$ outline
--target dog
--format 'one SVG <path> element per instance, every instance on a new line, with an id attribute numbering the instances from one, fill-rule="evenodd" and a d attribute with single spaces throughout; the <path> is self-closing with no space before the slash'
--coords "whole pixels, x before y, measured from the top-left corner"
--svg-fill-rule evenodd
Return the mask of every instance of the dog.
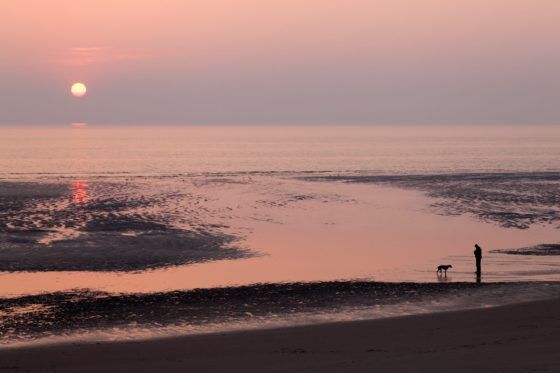
<path id="1" fill-rule="evenodd" d="M 439 265 L 437 268 L 437 273 L 441 273 L 444 272 L 446 276 L 448 268 L 453 268 L 452 265 Z"/>

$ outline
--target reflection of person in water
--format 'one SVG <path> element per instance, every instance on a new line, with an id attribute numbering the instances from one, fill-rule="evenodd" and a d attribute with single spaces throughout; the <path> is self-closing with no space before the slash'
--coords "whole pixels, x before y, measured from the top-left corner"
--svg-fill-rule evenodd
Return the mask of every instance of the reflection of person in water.
<path id="1" fill-rule="evenodd" d="M 481 274 L 481 265 L 482 255 L 482 251 L 481 247 L 477 244 L 473 245 L 475 246 L 474 254 L 476 261 L 476 272 L 477 276 L 480 276 Z"/>

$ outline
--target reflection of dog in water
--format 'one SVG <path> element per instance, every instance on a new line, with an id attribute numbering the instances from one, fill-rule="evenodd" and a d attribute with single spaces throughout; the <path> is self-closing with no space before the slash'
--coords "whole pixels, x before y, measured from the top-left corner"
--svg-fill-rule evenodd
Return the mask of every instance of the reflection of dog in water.
<path id="1" fill-rule="evenodd" d="M 437 268 L 437 273 L 440 274 L 443 272 L 446 276 L 448 268 L 453 268 L 452 265 L 439 265 Z"/>

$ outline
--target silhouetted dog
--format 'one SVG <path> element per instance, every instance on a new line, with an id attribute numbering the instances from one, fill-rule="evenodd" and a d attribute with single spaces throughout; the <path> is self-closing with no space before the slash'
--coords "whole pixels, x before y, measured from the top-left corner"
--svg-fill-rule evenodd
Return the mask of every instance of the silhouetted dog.
<path id="1" fill-rule="evenodd" d="M 448 269 L 453 267 L 451 266 L 453 265 L 439 265 L 437 268 L 437 272 L 440 273 L 443 271 L 446 275 Z"/>

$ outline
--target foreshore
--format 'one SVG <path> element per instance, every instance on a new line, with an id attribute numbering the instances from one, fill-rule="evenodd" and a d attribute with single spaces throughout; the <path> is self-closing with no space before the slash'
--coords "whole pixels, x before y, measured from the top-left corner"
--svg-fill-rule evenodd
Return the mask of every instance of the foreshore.
<path id="1" fill-rule="evenodd" d="M 560 365 L 560 355 L 557 350 L 560 327 L 560 298 L 491 308 L 419 315 L 364 321 L 347 322 L 275 329 L 180 337 L 130 342 L 109 342 L 0 349 L 0 371 L 21 372 L 219 372 L 372 372 L 503 372 L 556 371 Z"/>

